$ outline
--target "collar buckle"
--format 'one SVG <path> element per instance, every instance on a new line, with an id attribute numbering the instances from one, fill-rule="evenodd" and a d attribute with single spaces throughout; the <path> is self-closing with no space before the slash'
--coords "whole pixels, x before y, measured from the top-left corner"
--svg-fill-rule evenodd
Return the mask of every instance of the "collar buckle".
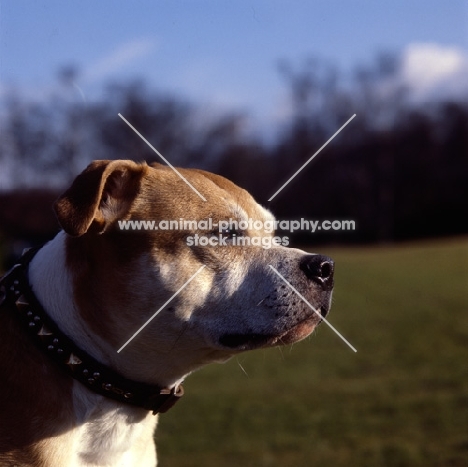
<path id="1" fill-rule="evenodd" d="M 171 389 L 162 389 L 159 393 L 155 394 L 149 398 L 149 403 L 152 411 L 154 416 L 158 413 L 164 413 L 168 411 L 184 394 L 184 390 L 181 384 Z"/>

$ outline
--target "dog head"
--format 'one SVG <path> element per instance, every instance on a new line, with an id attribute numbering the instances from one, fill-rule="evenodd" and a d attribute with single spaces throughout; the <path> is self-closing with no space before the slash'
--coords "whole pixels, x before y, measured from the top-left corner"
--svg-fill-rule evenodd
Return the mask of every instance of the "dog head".
<path id="1" fill-rule="evenodd" d="M 260 224 L 250 221 L 270 222 L 275 218 L 245 191 L 223 177 L 199 170 L 178 168 L 178 173 L 160 164 L 149 165 L 120 160 L 94 162 L 76 178 L 72 185 L 56 202 L 55 209 L 62 228 L 68 235 L 66 245 L 67 265 L 72 277 L 77 310 L 114 365 L 127 376 L 159 384 L 172 384 L 193 370 L 209 362 L 225 360 L 240 351 L 297 342 L 310 334 L 329 310 L 333 285 L 333 262 L 329 258 L 286 247 L 274 241 L 274 233 L 256 227 Z M 147 321 L 147 325 L 119 355 L 117 350 Z M 218 228 L 230 220 L 238 221 L 239 227 Z M 207 221 L 201 229 L 199 221 Z M 176 225 L 187 228 L 168 228 Z"/>

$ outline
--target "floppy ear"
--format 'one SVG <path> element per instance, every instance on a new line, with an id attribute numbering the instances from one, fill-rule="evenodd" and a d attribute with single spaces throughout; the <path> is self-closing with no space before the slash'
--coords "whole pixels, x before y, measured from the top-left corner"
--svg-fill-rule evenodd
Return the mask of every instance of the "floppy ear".
<path id="1" fill-rule="evenodd" d="M 60 224 L 65 232 L 73 236 L 79 236 L 85 234 L 91 227 L 94 232 L 102 233 L 112 222 L 127 213 L 139 190 L 141 179 L 148 169 L 146 163 L 138 164 L 129 160 L 117 160 L 113 161 L 102 160 L 92 162 L 81 174 L 77 176 L 70 188 L 63 193 L 53 205 Z"/>

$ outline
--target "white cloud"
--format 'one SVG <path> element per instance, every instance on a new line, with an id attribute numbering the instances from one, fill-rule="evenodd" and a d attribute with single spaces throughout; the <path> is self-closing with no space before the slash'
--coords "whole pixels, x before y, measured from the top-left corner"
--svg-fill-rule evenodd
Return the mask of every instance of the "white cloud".
<path id="1" fill-rule="evenodd" d="M 139 39 L 124 44 L 116 48 L 113 52 L 99 60 L 91 66 L 87 66 L 82 77 L 88 82 L 92 82 L 103 79 L 127 66 L 132 62 L 149 55 L 150 53 L 154 51 L 157 45 L 155 41 L 150 39 Z"/>
<path id="2" fill-rule="evenodd" d="M 158 48 L 157 40 L 144 38 L 128 42 L 116 47 L 112 52 L 98 60 L 93 64 L 78 68 L 78 75 L 77 80 L 69 83 L 73 86 L 64 86 L 57 82 L 57 79 L 49 80 L 44 84 L 12 85 L 0 82 L 0 105 L 8 95 L 15 94 L 27 102 L 46 102 L 57 96 L 65 100 L 80 102 L 86 102 L 96 96 L 102 83 L 113 74 L 135 65 L 136 61 L 146 58 Z"/>
<path id="3" fill-rule="evenodd" d="M 468 52 L 453 46 L 444 46 L 433 43 L 415 43 L 407 46 L 403 52 L 402 57 L 399 81 L 410 89 L 412 99 L 419 100 L 434 99 L 451 97 L 457 98 L 468 92 Z"/>

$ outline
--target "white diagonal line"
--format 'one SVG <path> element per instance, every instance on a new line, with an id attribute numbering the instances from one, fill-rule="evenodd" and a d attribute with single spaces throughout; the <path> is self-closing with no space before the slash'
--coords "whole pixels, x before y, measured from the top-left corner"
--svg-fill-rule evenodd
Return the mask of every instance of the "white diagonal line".
<path id="1" fill-rule="evenodd" d="M 349 118 L 347 122 L 328 139 L 313 156 L 308 159 L 286 182 L 267 200 L 269 201 L 273 200 L 274 197 L 290 183 L 292 179 L 296 177 L 309 163 L 316 156 L 329 144 L 329 142 L 333 140 L 356 116 L 356 114 Z"/>
<path id="2" fill-rule="evenodd" d="M 134 334 L 116 353 L 119 353 L 139 334 L 157 315 L 163 308 L 167 305 L 187 286 L 201 271 L 206 265 L 202 265 L 180 288 L 177 292 L 176 292 L 156 311 Z"/>
<path id="3" fill-rule="evenodd" d="M 200 192 L 178 171 L 152 144 L 139 132 L 122 116 L 119 112 L 118 115 L 137 135 L 157 154 L 176 174 L 196 193 L 202 200 L 206 202 L 206 200 L 204 196 L 200 194 Z"/>
<path id="4" fill-rule="evenodd" d="M 357 351 L 342 335 L 342 334 L 337 331 L 325 318 L 321 316 L 320 312 L 307 301 L 300 292 L 296 291 L 298 290 L 288 282 L 273 266 L 269 265 L 272 270 L 295 292 L 323 321 L 350 347 L 354 352 L 358 352 Z"/>

